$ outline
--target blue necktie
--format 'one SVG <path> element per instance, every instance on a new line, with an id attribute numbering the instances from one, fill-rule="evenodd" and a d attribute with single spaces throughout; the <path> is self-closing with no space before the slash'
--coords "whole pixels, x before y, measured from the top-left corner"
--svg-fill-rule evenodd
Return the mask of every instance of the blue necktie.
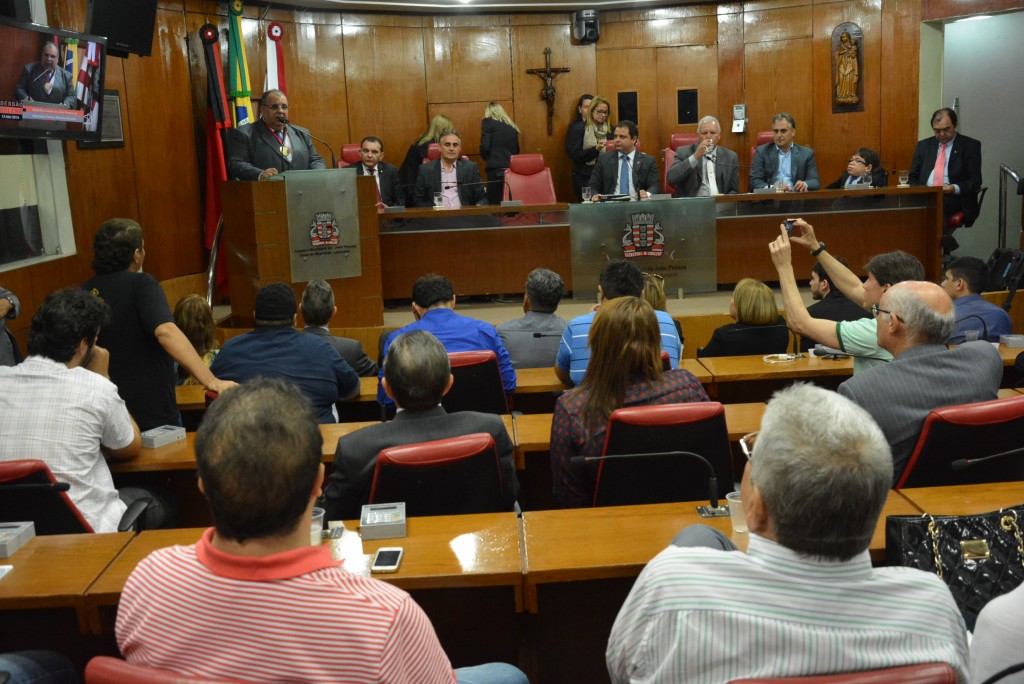
<path id="1" fill-rule="evenodd" d="M 629 194 L 629 182 L 630 168 L 628 156 L 622 154 L 621 159 L 619 186 L 619 193 L 624 195 Z"/>

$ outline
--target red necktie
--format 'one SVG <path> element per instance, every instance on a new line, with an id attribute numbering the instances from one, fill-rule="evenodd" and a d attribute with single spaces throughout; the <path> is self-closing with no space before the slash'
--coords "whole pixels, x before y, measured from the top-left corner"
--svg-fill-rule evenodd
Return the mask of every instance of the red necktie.
<path id="1" fill-rule="evenodd" d="M 944 186 L 945 166 L 946 159 L 945 144 L 940 143 L 937 157 L 933 173 L 933 177 L 932 186 Z"/>
<path id="2" fill-rule="evenodd" d="M 377 201 L 382 204 L 382 200 L 379 185 L 376 176 L 376 171 L 375 167 L 368 169 L 370 176 L 374 178 L 375 185 L 377 194 Z"/>

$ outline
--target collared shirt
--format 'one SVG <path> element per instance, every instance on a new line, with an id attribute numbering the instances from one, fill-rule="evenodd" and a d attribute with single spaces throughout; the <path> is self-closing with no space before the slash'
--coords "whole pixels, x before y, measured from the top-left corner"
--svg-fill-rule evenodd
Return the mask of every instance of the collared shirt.
<path id="1" fill-rule="evenodd" d="M 836 330 L 840 350 L 853 356 L 854 375 L 891 360 L 892 356 L 889 352 L 879 347 L 877 340 L 877 320 L 871 317 L 850 321 L 837 321 Z"/>
<path id="2" fill-rule="evenodd" d="M 659 553 L 640 574 L 614 623 L 605 654 L 612 682 L 654 683 L 659 682 L 717 683 L 744 678 L 768 678 L 855 671 L 935 661 L 950 663 L 962 683 L 969 680 L 966 632 L 962 617 L 947 588 L 935 575 L 904 567 L 873 569 L 867 550 L 847 561 L 817 560 L 751 533 L 747 553 L 671 546 Z"/>
<path id="3" fill-rule="evenodd" d="M 0 368 L 0 439 L 3 445 L 0 456 L 3 461 L 31 458 L 44 460 L 57 480 L 71 484 L 68 494 L 82 514 L 96 532 L 115 532 L 126 507 L 119 498 L 100 446 L 118 449 L 128 446 L 134 440 L 134 430 L 127 410 L 112 382 L 98 374 L 81 367 L 69 368 L 64 364 L 41 356 L 31 356 L 18 366 Z"/>
<path id="4" fill-rule="evenodd" d="M 380 182 L 379 165 L 372 168 L 363 165 L 363 171 L 364 175 L 368 175 L 374 177 L 376 183 L 378 187 L 378 194 L 380 189 Z"/>
<path id="5" fill-rule="evenodd" d="M 976 330 L 983 334 L 986 329 L 989 342 L 998 342 L 1001 335 L 1011 334 L 1012 323 L 1009 314 L 1002 308 L 986 300 L 980 295 L 966 295 L 953 300 L 956 319 L 956 326 L 949 340 L 950 344 L 959 344 L 965 341 L 964 332 L 970 330 Z M 979 335 L 980 340 L 985 338 Z"/>
<path id="6" fill-rule="evenodd" d="M 563 333 L 556 359 L 556 366 L 569 371 L 572 382 L 576 386 L 582 381 L 590 358 L 590 349 L 588 345 L 589 332 L 596 313 L 592 312 L 574 318 L 568 325 Z M 678 368 L 683 349 L 683 346 L 672 318 L 666 311 L 655 311 L 661 333 L 661 349 L 669 354 L 671 368 Z"/>
<path id="7" fill-rule="evenodd" d="M 953 145 L 956 135 L 947 143 L 939 143 L 936 153 L 937 153 L 936 160 L 941 152 L 941 148 L 945 147 L 945 161 L 943 177 L 940 182 L 935 182 L 934 173 L 934 164 L 928 176 L 926 184 L 927 186 L 937 185 L 941 186 L 949 184 L 949 165 L 953 150 Z M 959 186 L 954 186 L 956 194 L 959 194 Z"/>
<path id="8" fill-rule="evenodd" d="M 455 209 L 461 208 L 461 199 L 459 194 L 459 190 L 457 176 L 457 163 L 452 165 L 450 169 L 446 169 L 443 159 L 440 164 L 443 204 L 444 208 Z"/>
<path id="9" fill-rule="evenodd" d="M 778 170 L 776 175 L 777 179 L 783 181 L 791 190 L 794 186 L 792 171 L 792 158 L 793 146 L 791 145 L 788 151 L 784 152 L 777 145 L 776 148 L 779 158 L 779 163 Z"/>
<path id="10" fill-rule="evenodd" d="M 254 681 L 453 683 L 456 677 L 428 618 L 406 592 L 382 581 L 347 572 L 331 556 L 329 547 L 305 547 L 265 557 L 236 556 L 214 548 L 212 527 L 194 545 L 169 547 L 153 552 L 133 570 L 120 599 L 115 632 L 122 655 L 131 663 L 206 678 L 227 678 Z"/>

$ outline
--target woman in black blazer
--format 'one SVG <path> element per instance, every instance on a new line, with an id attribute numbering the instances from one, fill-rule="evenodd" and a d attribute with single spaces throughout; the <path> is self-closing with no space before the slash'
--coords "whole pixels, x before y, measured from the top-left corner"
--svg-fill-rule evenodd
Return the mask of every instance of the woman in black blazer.
<path id="1" fill-rule="evenodd" d="M 729 313 L 738 322 L 720 327 L 714 331 L 711 341 L 704 347 L 697 350 L 697 357 L 758 355 L 787 352 L 790 344 L 790 335 L 784 319 L 780 316 L 772 291 L 762 282 L 746 277 L 736 285 L 729 307 Z"/>
<path id="2" fill-rule="evenodd" d="M 510 157 L 515 154 L 519 154 L 519 128 L 509 116 L 501 105 L 495 102 L 490 102 L 485 111 L 481 126 L 480 153 L 484 161 L 488 180 L 487 191 L 487 203 L 493 205 L 500 204 L 503 196 L 505 172 L 510 164 Z"/>
<path id="3" fill-rule="evenodd" d="M 430 143 L 439 143 L 441 138 L 446 134 L 454 130 L 454 126 L 450 119 L 444 115 L 438 114 L 433 117 L 427 130 L 411 145 L 403 162 L 398 172 L 407 206 L 413 206 L 414 188 L 420 167 L 428 156 L 428 151 Z"/>
<path id="4" fill-rule="evenodd" d="M 582 202 L 582 188 L 589 184 L 589 179 L 593 166 L 592 162 L 597 156 L 596 150 L 583 150 L 583 141 L 589 107 L 593 98 L 592 94 L 583 94 L 579 99 L 577 105 L 577 112 L 567 130 L 565 141 L 565 150 L 573 165 L 572 180 L 574 193 L 577 201 Z"/>

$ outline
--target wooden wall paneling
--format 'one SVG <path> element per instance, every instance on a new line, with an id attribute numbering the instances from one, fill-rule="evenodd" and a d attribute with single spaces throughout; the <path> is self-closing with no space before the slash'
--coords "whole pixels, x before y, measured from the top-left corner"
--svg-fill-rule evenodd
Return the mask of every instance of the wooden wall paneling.
<path id="1" fill-rule="evenodd" d="M 744 57 L 747 106 L 750 123 L 746 146 L 739 152 L 742 164 L 749 164 L 749 147 L 753 145 L 758 130 L 771 130 L 772 116 L 781 111 L 789 112 L 794 118 L 797 125 L 796 143 L 804 145 L 813 145 L 813 133 L 812 108 L 813 89 L 811 59 L 812 40 L 808 37 L 765 42 L 746 43 Z"/>
<path id="2" fill-rule="evenodd" d="M 610 120 L 612 127 L 618 121 L 617 98 L 619 92 L 637 92 L 639 140 L 642 151 L 655 157 L 660 170 L 663 165 L 659 151 L 660 141 L 658 137 L 658 75 L 656 69 L 645 66 L 656 64 L 655 48 L 597 50 L 598 82 L 598 92 L 609 100 L 612 109 Z"/>
<path id="3" fill-rule="evenodd" d="M 156 18 L 153 53 L 150 57 L 129 56 L 123 63 L 126 83 L 122 98 L 132 123 L 131 134 L 139 217 L 145 233 L 147 249 L 146 270 L 159 280 L 202 271 L 206 266 L 202 246 L 202 209 L 200 199 L 200 180 L 194 127 L 181 124 L 192 120 L 191 92 L 185 42 L 186 31 L 183 13 L 158 10 Z"/>
<path id="4" fill-rule="evenodd" d="M 895 0 L 881 4 L 881 99 L 879 108 L 880 120 L 880 140 L 882 159 L 890 170 L 909 169 L 917 139 L 918 125 L 920 29 L 922 4 L 916 0 Z"/>
<path id="5" fill-rule="evenodd" d="M 601 21 L 600 32 L 600 39 L 597 45 L 599 50 L 660 46 L 693 45 L 712 43 L 717 32 L 717 20 L 713 12 L 704 15 L 687 18 L 638 20 L 614 22 Z M 647 68 L 647 64 L 635 64 L 634 69 Z"/>
<path id="6" fill-rule="evenodd" d="M 750 0 L 744 3 L 744 9 L 747 13 L 768 11 L 788 8 L 798 6 L 807 6 L 812 4 L 812 0 Z"/>
<path id="7" fill-rule="evenodd" d="M 494 21 L 490 27 L 429 27 L 424 30 L 424 53 L 428 104 L 501 100 L 512 99 L 512 83 L 510 35 L 511 29 L 497 17 L 493 17 Z"/>
<path id="8" fill-rule="evenodd" d="M 583 93 L 597 94 L 596 53 L 594 45 L 580 46 L 572 43 L 568 14 L 558 15 L 521 15 L 513 17 L 512 40 L 512 62 L 516 122 L 520 129 L 520 148 L 523 153 L 541 153 L 552 173 L 556 194 L 560 201 L 577 201 L 573 194 L 571 179 L 572 165 L 564 150 L 566 130 L 576 113 L 576 102 Z M 570 67 L 570 72 L 562 74 L 554 80 L 556 97 L 551 136 L 547 132 L 547 106 L 540 96 L 544 83 L 541 78 L 526 73 L 527 68 L 544 68 L 544 47 L 550 47 L 552 51 L 552 67 Z"/>
<path id="9" fill-rule="evenodd" d="M 1020 0 L 976 0 L 966 3 L 961 0 L 920 0 L 914 4 L 920 8 L 921 14 L 920 21 L 931 21 L 956 17 L 1001 12 L 1024 9 L 1024 3 Z"/>
<path id="10" fill-rule="evenodd" d="M 408 14 L 398 14 L 390 15 L 386 14 L 347 12 L 341 15 L 341 22 L 343 26 L 368 26 L 387 27 L 422 28 L 424 24 L 424 16 Z"/>
<path id="11" fill-rule="evenodd" d="M 718 62 L 716 73 L 719 100 L 716 111 L 709 112 L 719 118 L 722 128 L 721 145 L 733 151 L 738 151 L 749 148 L 755 138 L 748 132 L 752 128 L 748 126 L 747 133 L 739 134 L 732 133 L 732 105 L 746 103 L 746 93 L 744 85 L 744 25 L 742 7 L 739 3 L 724 3 L 718 6 L 717 56 Z M 747 174 L 740 168 L 741 188 L 746 188 L 744 179 Z M 744 158 L 741 154 L 740 163 L 745 164 Z"/>
<path id="12" fill-rule="evenodd" d="M 0 41 L 4 46 L 5 58 L 0 68 L 0 83 L 5 85 L 3 100 L 13 96 L 12 90 L 19 80 L 24 69 L 24 65 L 39 61 L 42 50 L 43 41 L 49 42 L 44 36 L 29 32 L 24 32 L 12 27 L 0 26 Z"/>
<path id="13" fill-rule="evenodd" d="M 432 117 L 437 114 L 444 114 L 450 118 L 461 137 L 463 154 L 479 160 L 481 125 L 485 109 L 490 101 L 483 100 L 474 102 L 448 103 L 429 104 L 428 109 L 428 115 Z M 515 113 L 514 102 L 510 99 L 497 101 L 505 108 L 507 113 L 515 120 Z M 523 127 L 517 120 L 517 126 Z M 520 134 L 520 143 L 524 134 Z M 481 174 L 483 168 L 481 164 Z"/>
<path id="14" fill-rule="evenodd" d="M 849 1 L 815 5 L 813 9 L 814 39 L 812 60 L 814 89 L 813 104 L 814 140 L 801 135 L 801 139 L 815 150 L 818 169 L 823 187 L 837 179 L 845 172 L 849 156 L 860 147 L 868 147 L 880 152 L 880 93 L 881 43 L 880 39 L 881 19 L 879 6 L 869 0 L 851 0 Z M 831 39 L 833 29 L 843 22 L 854 22 L 862 28 L 864 37 L 859 49 L 861 60 L 860 78 L 863 85 L 863 111 L 833 113 L 832 104 L 835 94 L 835 77 L 833 73 Z"/>
<path id="15" fill-rule="evenodd" d="M 657 153 L 647 148 L 647 153 L 654 155 L 661 161 L 661 151 L 668 146 L 671 134 L 679 132 L 696 132 L 696 122 L 686 125 L 678 124 L 677 91 L 681 89 L 696 89 L 698 93 L 698 119 L 706 114 L 718 116 L 717 106 L 718 100 L 717 47 L 713 43 L 708 45 L 656 48 L 656 60 L 658 128 L 657 133 Z"/>
<path id="16" fill-rule="evenodd" d="M 773 42 L 803 37 L 810 37 L 812 33 L 812 9 L 809 2 L 801 4 L 787 2 L 785 6 L 767 7 L 763 9 L 752 9 L 749 3 L 744 6 L 744 38 L 746 43 Z M 754 6 L 762 4 L 754 2 Z"/>
<path id="17" fill-rule="evenodd" d="M 313 134 L 329 142 L 336 154 L 340 154 L 341 145 L 350 141 L 346 81 L 345 52 L 341 26 L 328 24 L 292 24 L 293 38 L 285 47 L 286 72 L 289 88 L 290 117 Z M 330 165 L 330 153 L 319 144 L 318 151 Z M 266 58 L 264 46 L 263 53 L 264 71 Z"/>
<path id="18" fill-rule="evenodd" d="M 424 72 L 423 37 L 421 28 L 350 25 L 346 23 L 343 29 L 345 64 L 346 100 L 351 104 L 348 108 L 349 142 L 354 143 L 369 135 L 381 136 L 385 146 L 385 160 L 400 167 L 409 146 L 427 128 L 426 109 L 426 85 Z"/>

